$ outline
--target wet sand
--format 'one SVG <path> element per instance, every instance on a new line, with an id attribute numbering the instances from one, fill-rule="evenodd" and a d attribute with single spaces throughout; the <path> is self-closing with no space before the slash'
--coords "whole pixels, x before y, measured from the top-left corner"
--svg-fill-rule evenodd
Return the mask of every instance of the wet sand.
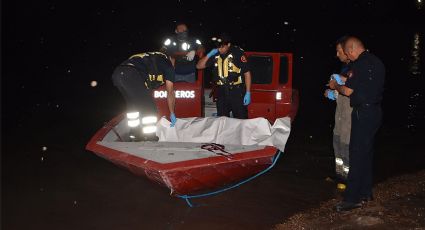
<path id="1" fill-rule="evenodd" d="M 81 95 L 57 107 L 44 104 L 25 110 L 26 119 L 22 119 L 22 115 L 3 124 L 7 135 L 3 135 L 2 184 L 2 229 L 218 229 L 270 229 L 298 213 L 316 208 L 321 204 L 338 196 L 334 183 L 325 180 L 333 175 L 333 159 L 331 141 L 332 131 L 330 122 L 318 123 L 311 119 L 303 109 L 295 122 L 285 152 L 271 171 L 240 187 L 218 195 L 192 200 L 199 207 L 189 208 L 184 200 L 169 195 L 169 191 L 145 178 L 136 176 L 124 170 L 84 149 L 91 136 L 107 121 L 122 109 L 121 104 L 113 95 L 107 101 L 99 103 L 96 94 L 106 95 L 108 88 L 100 88 Z M 399 139 L 399 135 L 406 135 L 384 126 L 378 138 L 375 182 L 404 173 L 417 171 L 425 165 L 423 154 L 424 144 L 414 135 L 409 138 Z M 329 116 L 325 114 L 320 118 Z"/>

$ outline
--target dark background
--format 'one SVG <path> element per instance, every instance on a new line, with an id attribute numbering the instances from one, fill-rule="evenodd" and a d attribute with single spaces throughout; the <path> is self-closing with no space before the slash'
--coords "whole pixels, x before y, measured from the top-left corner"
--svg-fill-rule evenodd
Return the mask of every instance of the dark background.
<path id="1" fill-rule="evenodd" d="M 1 77 L 2 183 L 2 226 L 9 229 L 39 228 L 48 229 L 104 228 L 116 229 L 125 221 L 128 227 L 144 226 L 150 229 L 162 223 L 160 228 L 195 227 L 181 222 L 190 217 L 197 217 L 201 223 L 217 223 L 216 215 L 232 211 L 241 212 L 235 223 L 249 220 L 256 222 L 245 225 L 230 225 L 226 227 L 244 226 L 258 229 L 267 228 L 295 212 L 315 205 L 331 196 L 329 186 L 323 184 L 322 179 L 332 173 L 332 132 L 334 104 L 322 96 L 329 75 L 339 70 L 340 64 L 335 55 L 335 42 L 341 35 L 350 34 L 360 37 L 370 51 L 382 59 L 387 69 L 383 106 L 384 110 L 384 122 L 377 138 L 378 153 L 375 162 L 375 181 L 381 181 L 391 176 L 424 168 L 424 135 L 425 105 L 423 67 L 424 31 L 424 5 L 414 0 L 386 1 L 214 1 L 210 0 L 188 1 L 41 1 L 3 1 L 1 17 L 2 73 Z M 231 34 L 235 43 L 248 51 L 290 52 L 294 54 L 294 87 L 300 90 L 300 106 L 287 148 L 287 155 L 281 159 L 274 172 L 242 189 L 244 195 L 230 192 L 210 201 L 211 209 L 203 209 L 209 216 L 184 209 L 184 202 L 168 197 L 164 191 L 124 171 L 84 150 L 86 144 L 94 133 L 107 121 L 125 109 L 124 101 L 110 80 L 114 67 L 134 53 L 157 50 L 166 36 L 173 33 L 176 21 L 185 21 L 189 26 L 191 35 L 201 39 L 209 51 L 208 39 L 224 30 Z M 252 199 L 262 195 L 270 197 L 283 194 L 269 194 L 257 187 L 261 183 L 274 191 L 285 191 L 286 200 L 260 199 L 267 205 L 262 206 L 254 202 L 252 210 L 248 207 Z M 289 178 L 300 185 L 296 193 L 278 187 L 275 182 Z M 141 223 L 132 218 L 142 210 L 155 207 L 156 214 L 143 213 L 152 220 Z M 290 204 L 282 211 L 271 204 Z M 308 185 L 318 185 L 315 189 L 319 194 L 311 194 Z M 172 219 L 168 223 L 160 219 L 164 213 Z M 415 33 L 419 38 L 419 48 L 414 49 Z M 97 81 L 98 87 L 89 86 L 92 80 Z M 274 215 L 263 216 L 271 210 L 276 211 Z M 113 218 L 118 205 L 118 220 Z M 149 197 L 140 200 L 140 192 Z M 210 225 L 212 229 L 224 226 Z M 252 211 L 249 216 L 243 209 Z M 92 212 L 100 212 L 95 218 Z M 314 198 L 303 200 L 307 195 Z M 119 205 L 124 197 L 124 205 Z"/>
<path id="2" fill-rule="evenodd" d="M 70 106 L 77 110 L 78 103 L 71 105 L 66 101 L 81 99 L 97 95 L 101 101 L 103 92 L 115 94 L 110 78 L 113 68 L 123 60 L 134 53 L 158 49 L 165 36 L 173 32 L 176 20 L 187 22 L 193 35 L 204 41 L 224 30 L 232 35 L 234 43 L 249 51 L 293 52 L 295 57 L 294 79 L 302 97 L 302 108 L 318 105 L 323 110 L 328 103 L 318 96 L 322 91 L 329 74 L 339 69 L 339 64 L 335 56 L 334 41 L 345 33 L 359 36 L 370 50 L 382 59 L 387 67 L 387 75 L 385 105 L 396 100 L 403 103 L 391 109 L 391 114 L 395 115 L 403 125 L 407 124 L 407 107 L 410 93 L 418 84 L 410 81 L 409 72 L 415 32 L 423 39 L 423 11 L 416 1 L 328 1 L 324 3 L 320 1 L 308 2 L 296 1 L 289 3 L 277 1 L 181 1 L 114 1 L 107 2 L 89 1 L 68 1 L 4 2 L 2 16 L 2 47 L 3 67 L 2 88 L 4 115 L 8 121 L 26 118 L 8 112 L 30 109 L 36 105 L 52 107 L 59 103 L 61 107 Z M 89 83 L 95 79 L 100 85 L 96 88 L 91 88 Z M 423 54 L 422 40 L 420 47 Z M 419 98 L 423 100 L 423 93 Z"/>

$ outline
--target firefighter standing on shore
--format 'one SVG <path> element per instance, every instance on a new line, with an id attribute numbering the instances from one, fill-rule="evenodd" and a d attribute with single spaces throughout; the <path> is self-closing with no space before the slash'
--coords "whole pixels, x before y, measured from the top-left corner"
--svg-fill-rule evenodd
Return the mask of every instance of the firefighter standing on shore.
<path id="1" fill-rule="evenodd" d="M 174 111 L 175 103 L 174 88 L 173 84 L 174 80 L 174 69 L 169 59 L 164 53 L 158 52 L 148 52 L 139 54 L 132 56 L 127 60 L 120 64 L 114 71 L 112 78 L 114 84 L 122 94 L 127 104 L 127 115 L 128 125 L 130 128 L 129 141 L 155 140 L 157 116 L 157 109 L 153 99 L 151 90 L 165 84 L 167 92 L 167 101 L 170 114 L 171 127 L 175 126 L 176 118 Z"/>
<path id="2" fill-rule="evenodd" d="M 211 39 L 216 43 L 217 48 L 213 49 L 197 63 L 196 68 L 201 69 L 214 65 L 213 72 L 213 83 L 217 85 L 218 95 L 217 102 L 217 115 L 230 117 L 230 112 L 232 112 L 234 118 L 244 119 L 248 118 L 247 107 L 251 101 L 251 95 L 250 91 L 251 87 L 251 74 L 249 70 L 248 62 L 243 50 L 240 48 L 231 44 L 231 40 L 228 35 L 223 33 L 220 37 Z"/>

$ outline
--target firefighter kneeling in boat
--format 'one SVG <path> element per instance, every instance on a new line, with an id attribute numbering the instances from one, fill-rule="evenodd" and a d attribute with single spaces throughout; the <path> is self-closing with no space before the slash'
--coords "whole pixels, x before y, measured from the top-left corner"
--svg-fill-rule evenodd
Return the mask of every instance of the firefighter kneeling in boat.
<path id="1" fill-rule="evenodd" d="M 122 94 L 127 104 L 127 115 L 128 125 L 130 128 L 129 141 L 157 140 L 156 134 L 157 108 L 152 96 L 151 90 L 165 84 L 167 92 L 167 102 L 170 114 L 171 127 L 175 126 L 176 118 L 174 111 L 175 104 L 174 85 L 174 69 L 169 59 L 164 53 L 158 52 L 148 52 L 139 54 L 132 56 L 117 67 L 112 75 L 112 79 L 114 84 Z"/>
<path id="2" fill-rule="evenodd" d="M 230 117 L 230 112 L 232 112 L 234 118 L 244 119 L 248 118 L 247 106 L 250 104 L 251 100 L 250 87 L 251 89 L 251 74 L 248 66 L 248 62 L 243 50 L 240 48 L 231 44 L 231 40 L 228 35 L 223 33 L 220 37 L 212 39 L 217 47 L 218 48 L 213 49 L 197 63 L 197 68 L 202 69 L 214 65 L 213 72 L 213 81 L 217 86 L 218 93 L 217 104 L 217 115 Z"/>

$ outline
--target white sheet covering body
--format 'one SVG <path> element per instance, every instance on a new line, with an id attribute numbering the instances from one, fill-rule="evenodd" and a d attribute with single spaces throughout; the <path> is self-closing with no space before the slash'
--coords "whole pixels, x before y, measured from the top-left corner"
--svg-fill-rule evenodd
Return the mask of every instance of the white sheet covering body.
<path id="1" fill-rule="evenodd" d="M 160 142 L 184 142 L 207 143 L 212 143 L 238 145 L 259 145 L 274 146 L 283 152 L 290 133 L 290 117 L 278 118 L 272 126 L 266 118 L 243 119 L 238 119 L 226 117 L 211 117 L 201 118 L 197 117 L 177 119 L 175 127 L 171 128 L 170 123 L 164 116 L 157 124 L 157 134 Z"/>

